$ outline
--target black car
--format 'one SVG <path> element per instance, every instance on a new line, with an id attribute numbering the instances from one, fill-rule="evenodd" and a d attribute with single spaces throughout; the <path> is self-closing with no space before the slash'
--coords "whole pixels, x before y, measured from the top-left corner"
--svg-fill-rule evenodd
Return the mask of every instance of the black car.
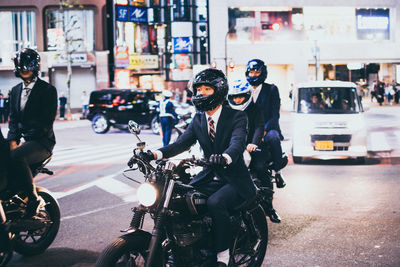
<path id="1" fill-rule="evenodd" d="M 102 134 L 107 132 L 111 126 L 121 129 L 126 129 L 129 120 L 133 120 L 142 125 L 146 125 L 152 128 L 158 128 L 158 125 L 156 115 L 157 101 L 161 100 L 161 91 L 146 89 L 137 89 L 133 90 L 125 89 L 104 89 L 91 92 L 89 104 L 89 113 L 87 117 L 92 123 L 92 127 L 95 133 Z M 158 131 L 158 129 L 151 129 L 154 131 Z"/>

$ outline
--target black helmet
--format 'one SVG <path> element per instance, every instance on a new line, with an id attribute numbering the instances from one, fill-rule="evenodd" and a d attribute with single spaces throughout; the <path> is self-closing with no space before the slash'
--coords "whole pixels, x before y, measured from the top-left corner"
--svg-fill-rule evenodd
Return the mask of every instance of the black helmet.
<path id="1" fill-rule="evenodd" d="M 16 77 L 21 77 L 20 75 L 20 71 L 26 70 L 34 72 L 33 73 L 33 77 L 37 77 L 39 73 L 40 65 L 39 67 L 40 57 L 39 55 L 35 50 L 27 48 L 23 49 L 17 53 L 14 59 L 14 73 Z"/>
<path id="2" fill-rule="evenodd" d="M 192 101 L 197 110 L 201 111 L 205 111 L 212 110 L 225 101 L 227 94 L 229 89 L 228 84 L 226 77 L 223 72 L 217 69 L 209 68 L 198 73 L 194 78 L 190 86 L 193 93 Z M 206 85 L 212 87 L 214 90 L 214 94 L 205 96 L 201 95 L 197 95 L 197 87 L 202 85 Z"/>
<path id="3" fill-rule="evenodd" d="M 245 74 L 248 82 L 253 86 L 257 86 L 264 82 L 267 77 L 268 72 L 267 71 L 267 67 L 263 61 L 259 59 L 252 59 L 247 63 L 247 67 L 246 72 Z M 261 73 L 259 76 L 255 77 L 249 77 L 249 73 L 251 70 L 260 71 Z"/>

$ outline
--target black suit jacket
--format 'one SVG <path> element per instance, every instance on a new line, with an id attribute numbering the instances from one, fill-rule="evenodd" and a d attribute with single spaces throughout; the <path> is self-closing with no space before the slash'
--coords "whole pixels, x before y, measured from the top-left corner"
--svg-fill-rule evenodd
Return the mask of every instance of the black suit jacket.
<path id="1" fill-rule="evenodd" d="M 21 111 L 20 106 L 21 95 L 23 88 L 23 83 L 21 83 L 12 88 L 10 96 L 10 113 L 9 130 L 7 139 L 19 142 L 20 138 L 23 137 L 27 141 L 36 140 L 49 149 L 50 151 L 56 142 L 53 130 L 53 124 L 57 111 L 57 92 L 55 87 L 44 81 L 38 78 L 30 94 L 23 111 Z"/>
<path id="2" fill-rule="evenodd" d="M 282 140 L 283 138 L 280 128 L 279 124 L 280 112 L 280 98 L 278 88 L 273 84 L 263 83 L 260 93 L 257 99 L 256 103 L 263 111 L 265 123 L 264 127 L 264 131 L 277 130 Z"/>
<path id="3" fill-rule="evenodd" d="M 250 175 L 243 159 L 243 152 L 246 146 L 247 124 L 247 117 L 245 113 L 241 111 L 234 110 L 227 106 L 223 106 L 219 120 L 216 129 L 216 134 L 214 142 L 211 142 L 208 132 L 208 127 L 205 113 L 196 114 L 186 131 L 178 138 L 176 142 L 160 149 L 166 159 L 188 150 L 197 140 L 203 150 L 205 157 L 209 158 L 211 154 L 221 154 L 226 153 L 231 157 L 232 162 L 227 168 L 213 167 L 205 167 L 194 179 L 191 184 L 195 185 L 197 184 L 206 183 L 215 176 L 233 185 L 237 191 L 244 199 L 248 199 L 254 196 L 256 192 L 255 186 L 250 177 Z"/>
<path id="4" fill-rule="evenodd" d="M 247 143 L 256 144 L 254 145 L 260 146 L 262 138 L 264 134 L 264 126 L 265 122 L 264 117 L 263 110 L 253 102 L 252 101 L 248 107 L 247 107 L 245 111 L 248 117 L 248 132 Z"/>

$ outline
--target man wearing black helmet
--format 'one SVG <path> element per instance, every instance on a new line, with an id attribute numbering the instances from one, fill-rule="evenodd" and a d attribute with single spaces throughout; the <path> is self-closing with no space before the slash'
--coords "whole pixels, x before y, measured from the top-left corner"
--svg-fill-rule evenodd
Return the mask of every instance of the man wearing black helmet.
<path id="1" fill-rule="evenodd" d="M 263 61 L 258 59 L 252 59 L 247 63 L 246 76 L 247 80 L 253 88 L 252 96 L 254 101 L 263 111 L 265 123 L 264 128 L 265 135 L 264 138 L 264 143 L 260 146 L 262 150 L 270 149 L 272 155 L 274 175 L 277 182 L 277 186 L 281 188 L 285 186 L 280 170 L 287 165 L 287 158 L 282 157 L 281 139 L 283 140 L 279 124 L 280 110 L 280 100 L 278 88 L 273 84 L 266 83 L 264 82 L 267 77 L 267 67 Z M 272 222 L 279 223 L 281 219 L 272 206 L 272 196 L 271 198 L 271 207 L 265 211 Z M 266 165 L 265 164 L 263 157 L 258 157 L 252 160 L 257 161 L 256 165 L 262 168 Z M 273 189 L 273 185 L 271 182 L 265 185 Z"/>
<path id="2" fill-rule="evenodd" d="M 244 112 L 231 109 L 228 105 L 224 105 L 228 91 L 227 77 L 219 70 L 210 68 L 202 71 L 195 76 L 191 85 L 193 103 L 200 113 L 196 114 L 186 131 L 178 138 L 176 142 L 160 149 L 153 153 L 149 151 L 147 155 L 151 159 L 169 158 L 187 150 L 198 140 L 203 150 L 204 156 L 209 159 L 211 166 L 207 166 L 195 177 L 191 183 L 196 189 L 208 196 L 207 204 L 213 220 L 213 228 L 214 242 L 217 255 L 218 266 L 227 266 L 229 261 L 229 248 L 232 236 L 229 220 L 228 210 L 255 196 L 256 190 L 243 159 L 243 152 L 246 146 L 247 118 Z"/>
<path id="3" fill-rule="evenodd" d="M 40 56 L 35 50 L 26 48 L 16 54 L 14 61 L 14 72 L 16 76 L 22 79 L 22 82 L 12 88 L 10 96 L 10 114 L 9 129 L 7 139 L 10 143 L 10 149 L 12 164 L 12 170 L 13 175 L 18 181 L 18 187 L 26 192 L 28 197 L 26 217 L 31 217 L 37 214 L 40 204 L 40 200 L 37 195 L 31 171 L 29 165 L 41 162 L 51 155 L 55 142 L 55 136 L 53 130 L 53 124 L 57 110 L 57 93 L 56 88 L 39 78 L 40 60 Z M 22 137 L 25 142 L 20 142 Z"/>

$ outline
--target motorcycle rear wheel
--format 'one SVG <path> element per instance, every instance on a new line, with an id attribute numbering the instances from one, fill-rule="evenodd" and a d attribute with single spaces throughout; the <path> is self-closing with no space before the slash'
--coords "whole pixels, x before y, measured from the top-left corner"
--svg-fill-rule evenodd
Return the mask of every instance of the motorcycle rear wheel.
<path id="1" fill-rule="evenodd" d="M 233 248 L 231 248 L 231 255 L 229 265 L 230 266 L 260 267 L 262 264 L 266 253 L 268 241 L 268 226 L 264 210 L 259 206 L 251 211 L 244 213 L 243 218 L 242 229 L 234 238 Z"/>
<path id="2" fill-rule="evenodd" d="M 51 245 L 55 238 L 58 232 L 60 224 L 60 208 L 57 200 L 52 197 L 44 188 L 37 187 L 38 195 L 43 198 L 46 204 L 42 209 L 41 207 L 39 214 L 36 216 L 41 218 L 40 220 L 45 222 L 45 226 L 43 228 L 33 231 L 21 231 L 16 233 L 15 238 L 14 249 L 16 252 L 25 256 L 30 256 L 37 255 L 42 253 Z"/>
<path id="3" fill-rule="evenodd" d="M 146 250 L 148 249 L 150 243 L 151 237 L 150 233 L 139 230 L 133 233 L 121 236 L 105 248 L 96 262 L 95 267 L 127 266 L 144 266 L 146 261 L 147 254 Z M 161 260 L 160 257 L 155 257 L 159 260 Z M 156 266 L 160 266 L 157 263 Z"/>

